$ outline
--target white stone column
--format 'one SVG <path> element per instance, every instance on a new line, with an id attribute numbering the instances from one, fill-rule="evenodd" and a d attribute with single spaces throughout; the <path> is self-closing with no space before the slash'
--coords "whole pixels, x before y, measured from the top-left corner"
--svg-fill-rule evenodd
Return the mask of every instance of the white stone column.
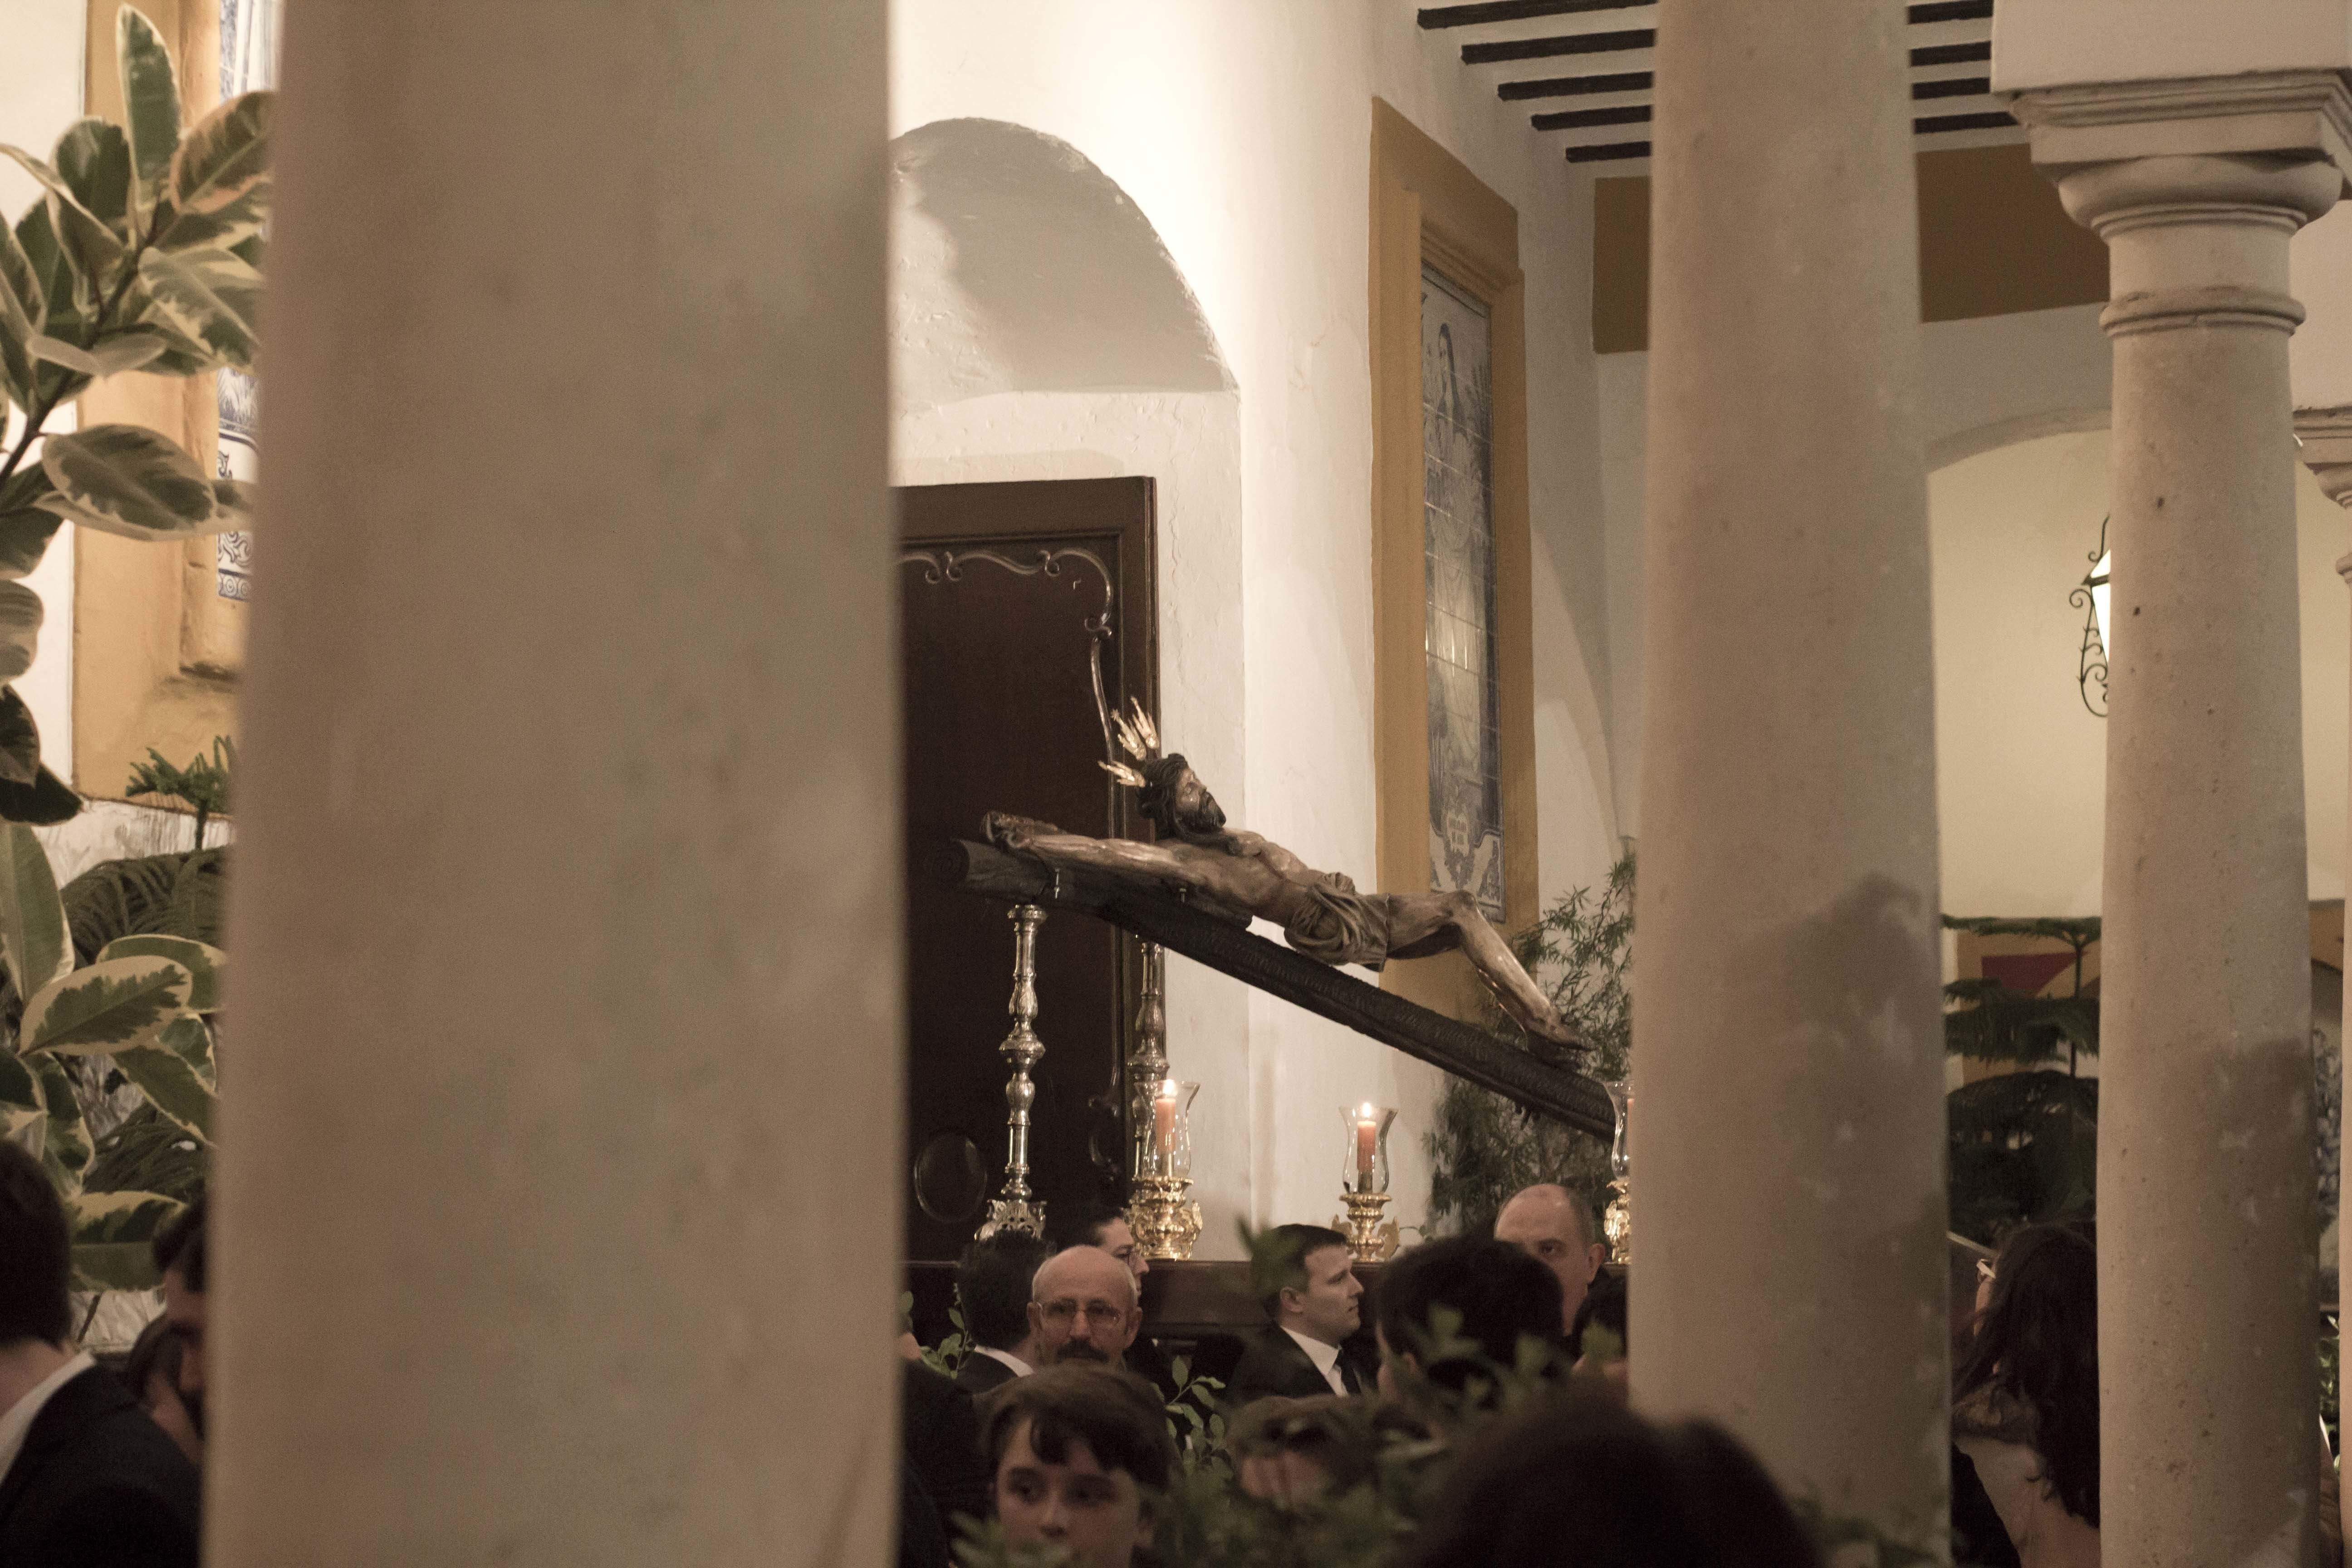
<path id="1" fill-rule="evenodd" d="M 1945 1539 L 1948 1455 L 1943 1077 L 1926 487 L 1916 413 L 1920 360 L 1913 153 L 1901 9 L 1867 0 L 1786 0 L 1766 6 L 1664 0 L 1659 24 L 1648 421 L 1644 714 L 1632 1146 L 1638 1261 L 1630 1339 L 1633 1397 L 1651 1413 L 1709 1415 L 1754 1447 L 1790 1491 L 1920 1546 Z"/>
<path id="2" fill-rule="evenodd" d="M 236 955 L 218 1175 L 209 1561 L 243 1565 L 882 1564 L 894 1517 L 901 977 L 893 578 L 884 485 L 884 10 L 880 0 L 428 4 L 422 0 L 305 0 L 289 9 L 267 364 L 270 415 L 230 943 Z"/>
<path id="3" fill-rule="evenodd" d="M 2150 1565 L 2314 1562 L 2317 1473 L 2305 813 L 2288 336 L 2304 314 L 2288 289 L 2288 240 L 2337 198 L 2347 100 L 2340 74 L 2261 72 L 2211 80 L 2058 87 L 2024 93 L 2014 104 L 2071 214 L 2109 243 L 2112 301 L 2102 321 L 2114 343 L 2113 576 L 2104 912 L 2099 1198 L 2103 1549 L 2112 1562 Z"/>

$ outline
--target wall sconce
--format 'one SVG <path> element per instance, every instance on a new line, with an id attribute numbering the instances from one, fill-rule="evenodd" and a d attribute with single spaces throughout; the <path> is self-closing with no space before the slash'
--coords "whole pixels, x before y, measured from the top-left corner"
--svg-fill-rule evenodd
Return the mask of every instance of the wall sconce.
<path id="1" fill-rule="evenodd" d="M 2110 661 L 2110 586 L 2111 553 L 2107 542 L 2108 519 L 2103 517 L 2099 542 L 2089 557 L 2091 567 L 2085 577 L 2070 591 L 2068 604 L 2085 611 L 2078 668 L 2078 682 L 2084 706 L 2095 717 L 2106 718 Z M 2095 681 L 2099 694 L 2095 701 L 2090 694 Z"/>

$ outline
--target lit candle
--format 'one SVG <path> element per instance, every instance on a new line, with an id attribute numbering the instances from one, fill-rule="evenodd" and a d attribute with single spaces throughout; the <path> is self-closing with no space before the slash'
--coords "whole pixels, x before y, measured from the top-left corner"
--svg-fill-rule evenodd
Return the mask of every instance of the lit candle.
<path id="1" fill-rule="evenodd" d="M 1360 1191 L 1371 1192 L 1377 1148 L 1378 1128 L 1373 1107 L 1368 1102 L 1360 1107 L 1356 1130 L 1356 1160 Z"/>
<path id="2" fill-rule="evenodd" d="M 1175 1116 L 1179 1085 L 1173 1079 L 1165 1079 L 1160 1084 L 1153 1107 L 1156 1149 L 1164 1161 L 1172 1156 L 1175 1145 Z"/>

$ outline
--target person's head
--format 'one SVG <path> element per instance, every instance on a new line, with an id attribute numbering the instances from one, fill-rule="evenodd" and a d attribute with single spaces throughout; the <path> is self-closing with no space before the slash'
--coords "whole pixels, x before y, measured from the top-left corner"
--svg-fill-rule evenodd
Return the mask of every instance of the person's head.
<path id="1" fill-rule="evenodd" d="M 1495 1238 L 1522 1248 L 1552 1271 L 1560 1282 L 1564 1329 L 1572 1323 L 1581 1301 L 1605 1259 L 1606 1250 L 1596 1233 L 1590 1206 L 1581 1195 L 1558 1184 L 1538 1184 L 1516 1193 L 1498 1213 L 1494 1228 Z"/>
<path id="2" fill-rule="evenodd" d="M 72 1334 L 69 1294 L 71 1273 L 70 1233 L 60 1198 L 38 1161 L 16 1144 L 0 1139 L 0 1350 L 27 1341 L 63 1347 Z"/>
<path id="3" fill-rule="evenodd" d="M 982 1442 L 993 1480 L 996 1511 L 1008 1541 L 1017 1546 L 1056 1545 L 1066 1549 L 1076 1568 L 1128 1568 L 1138 1548 L 1150 1543 L 1155 1499 L 1166 1490 L 1177 1459 L 1158 1394 L 1139 1379 L 1108 1367 L 1066 1363 L 1005 1384 L 984 1404 Z"/>
<path id="4" fill-rule="evenodd" d="M 131 1350 L 120 1375 L 142 1407 L 195 1465 L 202 1465 L 205 1442 L 177 1387 L 184 1346 L 166 1318 L 159 1316 L 148 1322 Z"/>
<path id="5" fill-rule="evenodd" d="M 967 1336 L 976 1345 L 1016 1353 L 1030 1337 L 1029 1308 L 1032 1283 L 1038 1268 L 1050 1255 L 1045 1240 L 1018 1229 L 1003 1229 L 969 1245 L 960 1263 L 955 1283 Z"/>
<path id="6" fill-rule="evenodd" d="M 1494 1422 L 1467 1446 L 1439 1492 L 1402 1561 L 1405 1568 L 1454 1568 L 1462 1564 L 1510 1563 L 1515 1568 L 1591 1568 L 1623 1563 L 1707 1564 L 1733 1568 L 1814 1568 L 1819 1551 L 1757 1462 L 1721 1431 L 1698 1424 L 1660 1429 L 1605 1397 L 1574 1387 Z"/>
<path id="7" fill-rule="evenodd" d="M 1078 1246 L 1099 1247 L 1128 1266 L 1139 1281 L 1150 1273 L 1150 1263 L 1134 1235 L 1127 1214 L 1104 1203 L 1059 1205 L 1047 1224 L 1047 1240 L 1054 1252 Z"/>
<path id="8" fill-rule="evenodd" d="M 2027 1226 L 2009 1237 L 1996 1261 L 1990 1298 L 1957 1379 L 1957 1400 L 1988 1390 L 2031 1415 L 2032 1445 L 2057 1497 L 2068 1510 L 2095 1526 L 2099 1523 L 2098 1364 L 2095 1245 L 2080 1231 L 2068 1225 Z"/>
<path id="9" fill-rule="evenodd" d="M 1033 1340 L 1044 1364 L 1083 1360 L 1118 1365 L 1139 1329 L 1141 1317 L 1136 1279 L 1127 1267 L 1097 1247 L 1075 1247 L 1050 1257 L 1035 1272 L 1028 1312 Z"/>
<path id="10" fill-rule="evenodd" d="M 1170 839 L 1211 837 L 1222 831 L 1227 820 L 1220 806 L 1181 753 L 1172 753 L 1143 763 L 1141 770 L 1146 780 L 1136 799 L 1139 812 L 1153 822 L 1158 837 Z"/>
<path id="11" fill-rule="evenodd" d="M 206 1256 L 206 1196 L 201 1193 L 160 1229 L 152 1244 L 152 1260 L 162 1276 L 165 1304 L 165 1319 L 183 1345 L 177 1384 L 179 1393 L 199 1436 L 205 1431 Z"/>
<path id="12" fill-rule="evenodd" d="M 1559 1281 L 1551 1271 L 1518 1247 L 1491 1238 L 1461 1237 L 1433 1241 L 1403 1252 L 1382 1272 L 1376 1304 L 1376 1325 L 1382 1352 L 1381 1387 L 1385 1394 L 1397 1392 L 1391 1361 L 1401 1361 L 1437 1384 L 1458 1392 L 1485 1373 L 1476 1357 L 1506 1370 L 1515 1365 L 1523 1338 L 1557 1347 L 1561 1342 Z M 1435 1350 L 1433 1317 L 1443 1307 L 1460 1320 L 1454 1332 L 1473 1349 L 1449 1355 Z"/>
<path id="13" fill-rule="evenodd" d="M 1325 1226 L 1297 1224 L 1276 1226 L 1257 1241 L 1261 1262 L 1256 1278 L 1268 1318 L 1283 1328 L 1334 1346 L 1342 1343 L 1360 1328 L 1362 1286 L 1353 1274 L 1353 1253 L 1344 1234 Z"/>

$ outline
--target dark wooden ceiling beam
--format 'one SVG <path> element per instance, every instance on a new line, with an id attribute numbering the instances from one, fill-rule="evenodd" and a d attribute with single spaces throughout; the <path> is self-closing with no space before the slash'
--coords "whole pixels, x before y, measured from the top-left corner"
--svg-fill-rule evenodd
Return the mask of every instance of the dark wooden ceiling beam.
<path id="1" fill-rule="evenodd" d="M 1417 25 L 1425 31 L 1617 10 L 1639 9 L 1656 0 L 1475 0 L 1470 3 L 1421 8 L 1417 14 Z M 1989 18 L 1993 13 L 1993 0 L 1932 0 L 1906 6 L 1906 21 L 1917 25 Z"/>
<path id="2" fill-rule="evenodd" d="M 1654 74 L 1646 70 L 1549 78 L 1500 83 L 1497 89 L 1500 100 L 1512 101 L 1606 93 L 1650 91 L 1654 86 Z M 1991 56 L 1990 41 L 1978 41 L 1912 49 L 1909 63 L 1916 68 L 1988 61 Z M 1987 85 L 1973 88 L 1974 92 L 1989 90 L 1989 79 L 1973 77 L 1953 79 Z M 1940 92 L 1915 93 L 1915 97 L 1933 97 L 1958 91 L 1948 88 Z M 1938 86 L 1931 81 L 1918 86 Z"/>
<path id="3" fill-rule="evenodd" d="M 1639 4 L 1654 4 L 1656 0 L 1480 0 L 1476 3 L 1425 7 L 1417 12 L 1418 26 L 1426 30 L 1518 21 L 1560 16 L 1635 8 Z"/>
<path id="4" fill-rule="evenodd" d="M 1650 48 L 1655 44 L 1655 28 L 1639 28 L 1464 45 L 1461 54 L 1465 66 Z"/>
<path id="5" fill-rule="evenodd" d="M 1981 130 L 2015 128 L 2018 122 L 2005 110 L 1984 111 L 1914 118 L 1913 128 L 1916 134 L 1928 136 Z M 1651 156 L 1652 144 L 1648 140 L 1569 147 L 1565 150 L 1568 163 L 1578 163 L 1642 159 Z"/>

